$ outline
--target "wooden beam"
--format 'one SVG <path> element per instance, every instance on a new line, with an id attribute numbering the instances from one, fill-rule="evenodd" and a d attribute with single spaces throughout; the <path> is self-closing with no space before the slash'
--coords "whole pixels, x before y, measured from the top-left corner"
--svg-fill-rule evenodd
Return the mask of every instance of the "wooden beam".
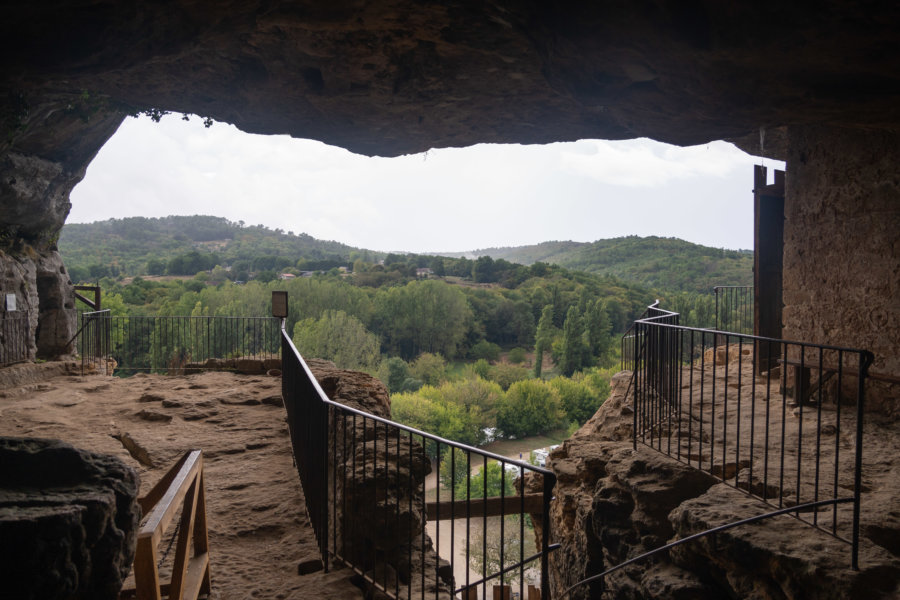
<path id="1" fill-rule="evenodd" d="M 468 503 L 468 508 L 465 500 L 434 502 L 426 502 L 426 509 L 427 519 L 431 521 L 440 520 L 466 518 L 467 514 L 471 518 L 489 516 L 498 516 L 524 513 L 529 514 L 543 514 L 543 493 L 533 493 L 522 496 L 495 497 L 471 499 Z"/>

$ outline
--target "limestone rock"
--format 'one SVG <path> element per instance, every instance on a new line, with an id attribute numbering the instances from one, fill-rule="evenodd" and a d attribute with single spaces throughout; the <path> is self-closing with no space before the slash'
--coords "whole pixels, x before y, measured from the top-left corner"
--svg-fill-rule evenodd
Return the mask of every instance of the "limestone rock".
<path id="1" fill-rule="evenodd" d="M 140 510 L 137 504 L 138 480 L 136 473 L 115 457 L 86 452 L 59 441 L 28 438 L 0 438 L 0 559 L 4 572 L 4 594 L 17 599 L 115 599 L 131 567 Z"/>

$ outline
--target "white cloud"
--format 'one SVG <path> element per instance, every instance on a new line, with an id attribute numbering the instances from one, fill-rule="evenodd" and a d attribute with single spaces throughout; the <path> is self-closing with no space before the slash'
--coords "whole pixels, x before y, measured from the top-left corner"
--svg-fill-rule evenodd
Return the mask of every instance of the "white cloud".
<path id="1" fill-rule="evenodd" d="M 437 149 L 424 154 L 391 158 L 368 158 L 315 141 L 245 134 L 230 125 L 217 123 L 207 130 L 196 117 L 187 123 L 171 115 L 156 124 L 147 119 L 127 119 L 90 166 L 83 182 L 73 192 L 71 222 L 82 222 L 130 216 L 158 217 L 173 214 L 210 214 L 379 250 L 448 251 L 566 239 L 585 241 L 630 234 L 674 236 L 713 246 L 742 247 L 752 246 L 751 165 L 759 161 L 722 142 L 684 149 L 643 139 L 620 142 L 594 140 L 534 146 L 484 144 L 462 149 Z"/>

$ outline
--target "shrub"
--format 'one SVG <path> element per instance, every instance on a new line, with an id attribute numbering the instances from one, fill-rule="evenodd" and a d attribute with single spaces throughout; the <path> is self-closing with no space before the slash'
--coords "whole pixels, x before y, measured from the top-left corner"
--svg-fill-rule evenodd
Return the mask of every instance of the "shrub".
<path id="1" fill-rule="evenodd" d="M 558 394 L 562 408 L 569 421 L 573 421 L 580 425 L 587 421 L 597 410 L 605 397 L 600 398 L 592 388 L 582 381 L 577 381 L 563 377 L 556 377 L 548 383 Z"/>
<path id="2" fill-rule="evenodd" d="M 477 359 L 484 359 L 488 361 L 498 361 L 502 349 L 496 344 L 483 340 L 477 343 L 471 348 L 470 353 L 471 357 Z"/>
<path id="3" fill-rule="evenodd" d="M 429 385 L 437 385 L 446 377 L 446 362 L 441 355 L 426 352 L 419 355 L 410 366 L 410 371 L 411 375 Z"/>
<path id="4" fill-rule="evenodd" d="M 494 381 L 500 385 L 503 390 L 508 390 L 513 383 L 528 379 L 530 375 L 529 370 L 521 366 L 504 363 L 500 363 L 490 367 L 488 374 L 488 379 Z"/>
<path id="5" fill-rule="evenodd" d="M 516 364 L 520 364 L 524 362 L 526 358 L 526 351 L 521 348 L 517 347 L 510 350 L 508 354 L 508 359 L 510 363 Z"/>
<path id="6" fill-rule="evenodd" d="M 473 372 L 478 376 L 484 379 L 489 379 L 490 367 L 489 363 L 484 359 L 478 359 L 473 365 Z"/>

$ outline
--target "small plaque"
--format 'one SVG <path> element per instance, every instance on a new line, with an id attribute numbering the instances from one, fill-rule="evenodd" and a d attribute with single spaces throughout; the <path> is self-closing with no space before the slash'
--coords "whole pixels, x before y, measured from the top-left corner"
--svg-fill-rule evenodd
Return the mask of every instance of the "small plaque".
<path id="1" fill-rule="evenodd" d="M 278 318 L 287 318 L 288 314 L 288 293 L 285 291 L 272 291 L 272 316 Z"/>
<path id="2" fill-rule="evenodd" d="M 6 310 L 9 312 L 13 312 L 17 310 L 16 296 L 13 292 L 13 294 L 6 294 Z"/>

